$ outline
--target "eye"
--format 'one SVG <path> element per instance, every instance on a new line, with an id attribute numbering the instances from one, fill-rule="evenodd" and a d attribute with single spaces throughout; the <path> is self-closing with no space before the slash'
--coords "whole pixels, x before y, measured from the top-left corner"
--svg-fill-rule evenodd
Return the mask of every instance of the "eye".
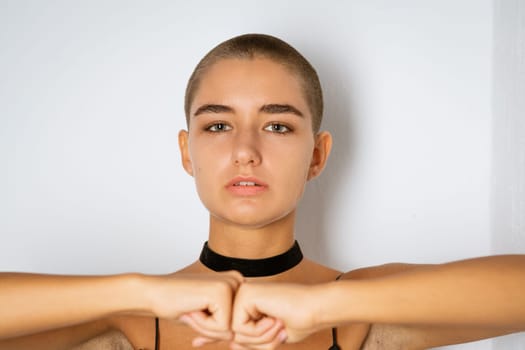
<path id="1" fill-rule="evenodd" d="M 218 122 L 207 126 L 205 129 L 206 131 L 215 132 L 221 132 L 228 131 L 232 129 L 231 126 L 227 125 L 226 123 Z"/>
<path id="2" fill-rule="evenodd" d="M 271 124 L 265 127 L 264 130 L 269 131 L 276 133 L 280 133 L 283 134 L 288 133 L 292 131 L 288 126 L 278 123 L 271 123 Z"/>

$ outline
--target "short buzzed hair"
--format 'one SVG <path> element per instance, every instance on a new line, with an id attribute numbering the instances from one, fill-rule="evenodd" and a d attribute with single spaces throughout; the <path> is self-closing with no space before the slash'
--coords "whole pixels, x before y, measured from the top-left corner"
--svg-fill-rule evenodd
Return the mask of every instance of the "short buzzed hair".
<path id="1" fill-rule="evenodd" d="M 278 63 L 283 65 L 293 73 L 297 75 L 302 85 L 304 96 L 307 102 L 312 118 L 312 130 L 316 133 L 319 131 L 322 119 L 323 111 L 323 101 L 321 85 L 317 73 L 313 67 L 297 50 L 287 43 L 282 40 L 272 36 L 263 34 L 244 34 L 230 39 L 221 43 L 214 48 L 203 57 L 194 70 L 187 84 L 185 96 L 185 111 L 187 124 L 189 128 L 190 114 L 190 108 L 203 76 L 212 65 L 223 59 L 253 59 L 257 57 L 267 58 Z"/>

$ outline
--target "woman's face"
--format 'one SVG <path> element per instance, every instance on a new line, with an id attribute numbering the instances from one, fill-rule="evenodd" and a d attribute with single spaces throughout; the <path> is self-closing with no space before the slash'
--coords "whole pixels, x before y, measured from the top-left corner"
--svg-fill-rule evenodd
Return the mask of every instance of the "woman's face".
<path id="1" fill-rule="evenodd" d="M 214 217 L 225 222 L 249 228 L 260 228 L 284 217 L 294 211 L 303 192 L 306 181 L 319 173 L 324 165 L 324 159 L 319 160 L 318 137 L 313 136 L 311 115 L 298 78 L 283 66 L 268 59 L 256 58 L 252 59 L 224 59 L 211 66 L 203 76 L 190 108 L 190 126 L 188 132 L 182 131 L 179 135 L 183 164 L 187 172 L 194 176 L 200 199 Z"/>

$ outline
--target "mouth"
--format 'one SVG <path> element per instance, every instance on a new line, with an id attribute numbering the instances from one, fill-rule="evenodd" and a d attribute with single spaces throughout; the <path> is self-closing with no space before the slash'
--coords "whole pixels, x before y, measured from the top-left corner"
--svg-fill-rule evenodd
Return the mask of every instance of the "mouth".
<path id="1" fill-rule="evenodd" d="M 231 193 L 235 195 L 242 196 L 252 196 L 260 194 L 266 191 L 268 187 L 268 185 L 258 179 L 252 177 L 248 178 L 244 177 L 236 177 L 227 184 L 226 189 Z"/>
<path id="2" fill-rule="evenodd" d="M 234 183 L 233 186 L 262 186 L 259 184 L 254 182 L 246 181 L 239 181 L 241 182 Z"/>

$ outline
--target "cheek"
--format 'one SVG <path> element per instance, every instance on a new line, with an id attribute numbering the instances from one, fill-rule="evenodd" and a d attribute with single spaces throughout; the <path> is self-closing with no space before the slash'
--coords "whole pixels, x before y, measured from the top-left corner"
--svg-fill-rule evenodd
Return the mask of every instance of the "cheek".
<path id="1" fill-rule="evenodd" d="M 305 148 L 300 148 L 289 152 L 288 154 L 284 153 L 280 162 L 280 167 L 284 170 L 279 173 L 284 177 L 283 182 L 289 189 L 295 189 L 302 192 L 307 181 L 308 173 L 311 161 L 311 153 L 305 150 Z"/>
<path id="2" fill-rule="evenodd" d="M 295 150 L 294 165 L 298 171 L 306 177 L 311 164 L 314 146 L 313 142 L 305 142 L 299 147 Z"/>
<path id="3" fill-rule="evenodd" d="M 218 172 L 229 164 L 230 158 L 229 154 L 219 145 L 206 142 L 194 141 L 190 146 L 190 155 L 194 174 L 193 175 L 198 184 L 204 185 L 216 177 Z"/>

